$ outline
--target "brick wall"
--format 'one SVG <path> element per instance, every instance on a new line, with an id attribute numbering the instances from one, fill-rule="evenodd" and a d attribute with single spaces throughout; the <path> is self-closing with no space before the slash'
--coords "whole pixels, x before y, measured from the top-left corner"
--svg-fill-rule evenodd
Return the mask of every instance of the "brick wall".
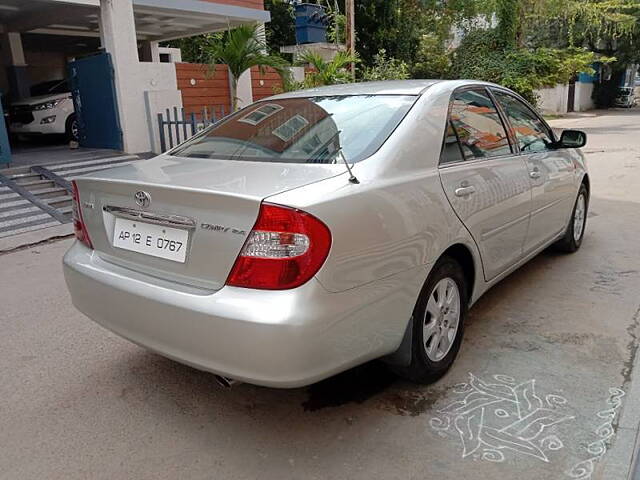
<path id="1" fill-rule="evenodd" d="M 237 6 L 257 9 L 264 10 L 264 4 L 263 0 L 203 0 L 213 3 L 217 3 L 227 5 Z"/>
<path id="2" fill-rule="evenodd" d="M 266 68 L 263 75 L 258 67 L 253 67 L 251 72 L 253 99 L 255 101 L 274 95 L 274 87 L 282 88 L 282 80 L 273 68 Z"/>
<path id="3" fill-rule="evenodd" d="M 229 113 L 231 108 L 229 82 L 229 74 L 226 65 L 218 65 L 214 75 L 208 74 L 208 67 L 202 64 L 182 63 L 176 63 L 177 86 L 181 93 L 186 115 L 192 112 L 200 114 L 205 106 L 210 110 L 213 106 L 218 116 L 223 107 L 225 113 Z M 257 66 L 251 69 L 251 76 L 253 99 L 255 101 L 274 95 L 274 88 L 282 88 L 282 80 L 275 70 L 267 67 L 263 75 Z"/>
<path id="4" fill-rule="evenodd" d="M 181 90 L 183 105 L 187 114 L 192 112 L 200 113 L 205 106 L 209 109 L 214 106 L 218 115 L 222 107 L 225 113 L 229 113 L 231 108 L 230 101 L 229 76 L 226 65 L 218 65 L 213 75 L 209 73 L 206 65 L 186 63 L 175 63 L 178 89 Z"/>

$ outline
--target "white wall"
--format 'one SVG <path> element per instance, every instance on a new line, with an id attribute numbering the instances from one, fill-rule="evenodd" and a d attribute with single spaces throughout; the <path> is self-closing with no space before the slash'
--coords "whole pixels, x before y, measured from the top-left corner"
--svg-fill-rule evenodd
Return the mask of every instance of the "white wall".
<path id="1" fill-rule="evenodd" d="M 289 67 L 293 80 L 297 82 L 303 82 L 305 79 L 305 68 L 301 66 L 292 66 L 294 67 Z"/>
<path id="2" fill-rule="evenodd" d="M 177 106 L 179 119 L 181 117 L 182 99 L 180 90 L 159 90 L 157 91 L 145 91 L 145 106 L 148 120 L 147 125 L 152 152 L 158 154 L 162 153 L 160 138 L 158 118 L 158 113 L 162 113 L 165 117 L 166 108 L 170 110 L 172 120 L 173 118 L 173 108 Z M 169 148 L 168 140 L 169 136 L 168 130 L 169 126 L 164 127 L 165 138 L 167 142 L 167 148 Z M 175 146 L 175 131 L 172 130 Z M 188 127 L 187 131 L 190 136 L 191 128 Z M 180 127 L 181 136 L 183 131 Z"/>
<path id="3" fill-rule="evenodd" d="M 567 114 L 569 89 L 568 84 L 559 84 L 554 87 L 541 89 L 536 91 L 538 97 L 538 109 L 547 114 Z M 594 87 L 594 83 L 588 83 L 576 82 L 575 86 L 574 103 L 574 111 L 578 112 L 590 110 L 596 107 L 591 97 Z"/>
<path id="4" fill-rule="evenodd" d="M 181 49 L 179 48 L 163 47 L 159 47 L 158 50 L 159 55 L 163 54 L 170 55 L 170 63 L 182 63 Z"/>
<path id="5" fill-rule="evenodd" d="M 588 83 L 576 82 L 574 108 L 575 111 L 584 111 L 594 109 L 595 105 L 591 97 L 594 87 L 594 83 Z"/>
<path id="6" fill-rule="evenodd" d="M 555 87 L 540 89 L 535 92 L 538 96 L 538 109 L 542 111 L 545 114 L 562 114 L 567 113 L 568 93 L 568 85 L 557 84 Z"/>
<path id="7" fill-rule="evenodd" d="M 158 113 L 164 113 L 167 108 L 172 112 L 174 107 L 178 108 L 179 113 L 182 107 L 182 100 L 181 93 L 177 88 L 177 80 L 175 68 L 175 64 L 171 63 L 161 63 L 141 62 L 139 66 L 136 82 L 140 84 L 144 91 L 144 101 L 147 120 L 146 125 L 150 146 L 150 150 L 157 154 L 161 153 L 158 118 Z M 165 126 L 165 138 L 168 138 L 168 133 Z"/>

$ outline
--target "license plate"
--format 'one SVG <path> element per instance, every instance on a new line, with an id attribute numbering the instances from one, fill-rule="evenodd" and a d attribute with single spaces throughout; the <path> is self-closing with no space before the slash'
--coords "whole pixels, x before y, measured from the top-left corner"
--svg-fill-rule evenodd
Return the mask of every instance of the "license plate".
<path id="1" fill-rule="evenodd" d="M 116 217 L 115 222 L 115 228 L 113 240 L 113 246 L 119 248 L 169 260 L 181 263 L 186 262 L 186 254 L 188 239 L 188 231 L 180 229 L 125 219 Z"/>

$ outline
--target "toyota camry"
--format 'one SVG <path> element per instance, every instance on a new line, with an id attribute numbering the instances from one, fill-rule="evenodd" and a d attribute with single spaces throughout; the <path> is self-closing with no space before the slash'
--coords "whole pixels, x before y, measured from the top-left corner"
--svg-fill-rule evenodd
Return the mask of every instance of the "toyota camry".
<path id="1" fill-rule="evenodd" d="M 65 278 L 75 306 L 98 324 L 152 351 L 216 375 L 225 382 L 240 381 L 275 387 L 295 387 L 312 383 L 372 359 L 381 358 L 402 375 L 416 382 L 433 382 L 448 370 L 460 350 L 466 313 L 484 292 L 551 244 L 566 252 L 575 252 L 583 242 L 591 184 L 580 149 L 587 140 L 582 131 L 566 130 L 557 135 L 531 105 L 509 89 L 483 82 L 417 80 L 340 85 L 282 94 L 257 102 L 221 120 L 174 149 L 152 159 L 80 177 L 73 181 L 75 242 L 64 258 Z"/>

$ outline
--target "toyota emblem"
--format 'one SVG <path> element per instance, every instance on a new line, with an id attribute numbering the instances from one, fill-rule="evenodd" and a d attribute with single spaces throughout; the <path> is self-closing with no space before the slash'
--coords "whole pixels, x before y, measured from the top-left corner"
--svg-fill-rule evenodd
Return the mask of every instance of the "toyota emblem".
<path id="1" fill-rule="evenodd" d="M 139 191 L 135 193 L 134 198 L 137 205 L 141 208 L 146 208 L 150 205 L 151 201 L 151 199 L 150 195 L 146 192 L 143 191 Z"/>

